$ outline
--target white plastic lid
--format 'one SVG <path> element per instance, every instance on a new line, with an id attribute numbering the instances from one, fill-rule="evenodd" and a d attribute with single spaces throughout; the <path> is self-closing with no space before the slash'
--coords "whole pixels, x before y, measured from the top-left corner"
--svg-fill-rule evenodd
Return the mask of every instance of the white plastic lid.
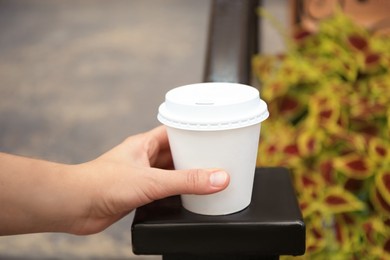
<path id="1" fill-rule="evenodd" d="M 175 128 L 200 131 L 221 130 L 233 129 L 253 125 L 259 123 L 268 118 L 269 114 L 266 103 L 260 99 L 259 91 L 252 87 L 246 85 L 233 83 L 216 83 L 202 83 L 187 85 L 170 90 L 165 97 L 165 102 L 159 106 L 158 120 L 165 125 Z"/>

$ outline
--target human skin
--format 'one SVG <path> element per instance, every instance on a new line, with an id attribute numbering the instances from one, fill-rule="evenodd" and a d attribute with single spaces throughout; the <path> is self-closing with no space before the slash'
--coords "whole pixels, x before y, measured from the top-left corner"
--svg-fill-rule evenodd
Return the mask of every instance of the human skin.
<path id="1" fill-rule="evenodd" d="M 229 185 L 229 174 L 219 169 L 202 169 L 174 170 L 165 126 L 160 126 L 148 132 L 132 136 L 128 138 L 120 144 L 92 161 L 75 165 L 70 165 L 0 153 L 0 235 L 7 235 L 42 232 L 62 232 L 80 235 L 85 235 L 100 232 L 120 219 L 136 208 L 161 198 L 179 194 L 211 194 L 222 190 Z"/>

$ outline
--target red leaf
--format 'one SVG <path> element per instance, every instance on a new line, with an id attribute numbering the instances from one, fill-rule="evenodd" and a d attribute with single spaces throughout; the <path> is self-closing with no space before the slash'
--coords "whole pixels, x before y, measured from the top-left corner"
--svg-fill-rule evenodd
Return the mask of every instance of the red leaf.
<path id="1" fill-rule="evenodd" d="M 351 127 L 354 131 L 374 137 L 379 135 L 378 134 L 380 130 L 376 124 L 372 122 L 368 122 L 367 120 L 362 120 L 358 118 L 350 118 Z"/>
<path id="2" fill-rule="evenodd" d="M 357 35 L 352 35 L 348 37 L 348 41 L 351 45 L 351 46 L 360 51 L 361 51 L 367 48 L 368 44 L 367 40 L 361 36 Z"/>
<path id="3" fill-rule="evenodd" d="M 366 237 L 370 243 L 374 244 L 375 242 L 373 238 L 373 228 L 372 223 L 365 223 L 364 222 L 363 227 Z"/>
<path id="4" fill-rule="evenodd" d="M 316 140 L 313 138 L 311 138 L 307 143 L 307 147 L 309 151 L 313 151 L 315 147 Z"/>
<path id="5" fill-rule="evenodd" d="M 322 162 L 319 167 L 320 167 L 320 172 L 323 178 L 327 184 L 330 184 L 334 182 L 333 178 L 332 169 L 333 171 L 333 166 L 332 161 L 328 160 L 323 162 Z"/>
<path id="6" fill-rule="evenodd" d="M 276 152 L 277 150 L 277 149 L 276 145 L 269 145 L 266 150 L 268 153 L 268 154 L 272 154 Z"/>
<path id="7" fill-rule="evenodd" d="M 279 109 L 282 113 L 296 110 L 299 105 L 298 101 L 292 97 L 286 96 L 282 98 L 279 105 Z"/>
<path id="8" fill-rule="evenodd" d="M 318 246 L 313 244 L 313 245 L 308 246 L 306 250 L 306 251 L 310 253 L 311 252 L 315 252 L 319 247 Z"/>
<path id="9" fill-rule="evenodd" d="M 327 110 L 321 111 L 320 113 L 320 117 L 323 119 L 327 119 L 331 118 L 331 117 L 333 113 L 333 111 L 329 109 Z"/>
<path id="10" fill-rule="evenodd" d="M 387 150 L 385 148 L 377 146 L 376 148 L 375 146 L 375 150 L 378 154 L 379 155 L 383 157 L 385 157 L 387 153 Z"/>
<path id="11" fill-rule="evenodd" d="M 383 198 L 384 203 L 390 206 L 390 172 L 388 171 L 387 171 L 380 173 L 376 178 L 376 190 L 379 194 L 380 193 L 382 200 Z M 382 203 L 381 203 L 382 205 L 384 204 Z"/>
<path id="12" fill-rule="evenodd" d="M 302 178 L 302 183 L 304 187 L 312 186 L 316 186 L 316 182 L 307 176 L 303 175 L 302 174 L 301 180 Z"/>
<path id="13" fill-rule="evenodd" d="M 326 203 L 334 205 L 339 205 L 346 204 L 347 202 L 344 198 L 333 195 L 330 195 L 325 199 Z"/>
<path id="14" fill-rule="evenodd" d="M 320 231 L 313 227 L 312 229 L 311 227 L 311 231 L 315 238 L 318 239 L 322 239 L 323 237 L 323 236 Z"/>
<path id="15" fill-rule="evenodd" d="M 388 212 L 390 213 L 390 205 L 386 203 L 386 202 L 378 190 L 375 190 L 375 194 L 377 198 L 379 203 L 380 203 L 382 208 L 383 208 Z"/>
<path id="16" fill-rule="evenodd" d="M 355 159 L 357 160 L 353 160 L 346 163 L 347 166 L 351 169 L 358 172 L 367 171 L 368 169 L 368 168 L 366 164 L 363 160 L 359 159 Z"/>
<path id="17" fill-rule="evenodd" d="M 342 230 L 342 226 L 337 222 L 335 222 L 335 233 L 337 241 L 341 244 L 342 244 L 344 240 Z"/>
<path id="18" fill-rule="evenodd" d="M 333 183 L 333 173 L 332 175 L 333 166 L 332 161 L 328 160 L 329 161 L 325 161 L 320 164 L 320 171 L 323 178 L 327 184 L 329 184 Z"/>
<path id="19" fill-rule="evenodd" d="M 365 64 L 370 66 L 374 64 L 377 64 L 379 62 L 380 58 L 380 56 L 378 54 L 372 53 L 371 54 L 367 54 L 365 58 Z"/>
<path id="20" fill-rule="evenodd" d="M 335 187 L 327 189 L 328 194 L 324 197 L 323 201 L 326 206 L 327 210 L 336 214 L 354 211 L 362 210 L 365 208 L 365 204 L 360 201 L 356 196 L 342 188 L 338 186 L 335 186 Z"/>
<path id="21" fill-rule="evenodd" d="M 301 204 L 299 205 L 301 210 L 303 211 L 310 205 L 306 202 L 301 202 L 303 203 L 299 203 Z"/>
<path id="22" fill-rule="evenodd" d="M 289 144 L 291 145 L 287 145 L 284 149 L 284 151 L 283 149 L 284 153 L 291 155 L 298 155 L 299 153 L 298 146 L 295 144 Z"/>
<path id="23" fill-rule="evenodd" d="M 382 179 L 383 179 L 383 181 L 388 192 L 390 193 L 390 174 L 385 174 Z"/>
<path id="24" fill-rule="evenodd" d="M 311 32 L 310 32 L 306 30 L 300 30 L 296 32 L 295 32 L 293 36 L 293 37 L 296 41 L 300 41 L 306 38 L 311 35 Z"/>
<path id="25" fill-rule="evenodd" d="M 383 248 L 386 252 L 390 253 L 390 239 L 387 239 L 387 240 L 384 245 L 384 248 Z"/>

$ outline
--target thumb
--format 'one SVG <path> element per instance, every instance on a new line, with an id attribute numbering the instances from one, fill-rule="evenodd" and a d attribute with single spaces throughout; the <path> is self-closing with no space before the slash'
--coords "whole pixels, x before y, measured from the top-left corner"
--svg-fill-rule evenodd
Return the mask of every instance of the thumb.
<path id="1" fill-rule="evenodd" d="M 165 187 L 161 190 L 166 194 L 159 194 L 164 197 L 181 194 L 209 194 L 214 193 L 220 191 L 224 189 L 228 186 L 230 179 L 229 175 L 224 171 L 220 169 L 191 169 L 187 170 L 174 170 L 172 171 L 160 170 L 154 174 L 154 176 L 159 184 L 160 187 Z"/>

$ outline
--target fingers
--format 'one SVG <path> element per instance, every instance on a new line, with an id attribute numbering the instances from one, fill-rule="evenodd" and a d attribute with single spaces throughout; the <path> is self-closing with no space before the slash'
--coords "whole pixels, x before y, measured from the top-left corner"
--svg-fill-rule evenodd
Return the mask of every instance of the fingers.
<path id="1" fill-rule="evenodd" d="M 152 167 L 162 169 L 173 170 L 174 168 L 173 160 L 171 152 L 169 149 L 167 149 L 165 150 L 160 152 L 158 156 L 151 164 Z"/>
<path id="2" fill-rule="evenodd" d="M 144 173 L 147 181 L 145 185 L 142 189 L 149 199 L 155 200 L 174 195 L 181 194 L 211 194 L 223 190 L 228 186 L 230 179 L 229 175 L 224 171 L 216 169 L 201 169 L 181 170 L 169 171 L 160 169 L 169 169 L 173 168 L 172 157 L 170 150 L 167 132 L 165 126 L 160 126 L 146 133 L 145 134 L 147 146 L 147 154 L 151 167 Z"/>
<path id="3" fill-rule="evenodd" d="M 155 181 L 154 183 L 158 185 L 158 187 L 153 187 L 155 199 L 160 199 L 169 196 L 181 194 L 211 194 L 223 190 L 228 186 L 230 179 L 228 174 L 224 171 L 217 169 L 213 169 L 209 170 L 203 169 L 179 170 L 173 171 L 167 171 L 155 169 L 152 177 Z"/>
<path id="4" fill-rule="evenodd" d="M 159 145 L 159 149 L 161 149 L 161 150 L 169 148 L 169 144 L 167 132 L 165 126 L 161 125 L 161 126 L 155 128 L 148 132 L 148 133 L 151 137 L 152 138 L 156 140 L 154 141 L 157 141 Z"/>
<path id="5" fill-rule="evenodd" d="M 150 166 L 157 168 L 166 169 L 173 169 L 173 162 L 169 144 L 167 133 L 165 126 L 160 126 L 148 132 L 150 142 L 148 152 L 148 157 L 150 162 Z"/>

